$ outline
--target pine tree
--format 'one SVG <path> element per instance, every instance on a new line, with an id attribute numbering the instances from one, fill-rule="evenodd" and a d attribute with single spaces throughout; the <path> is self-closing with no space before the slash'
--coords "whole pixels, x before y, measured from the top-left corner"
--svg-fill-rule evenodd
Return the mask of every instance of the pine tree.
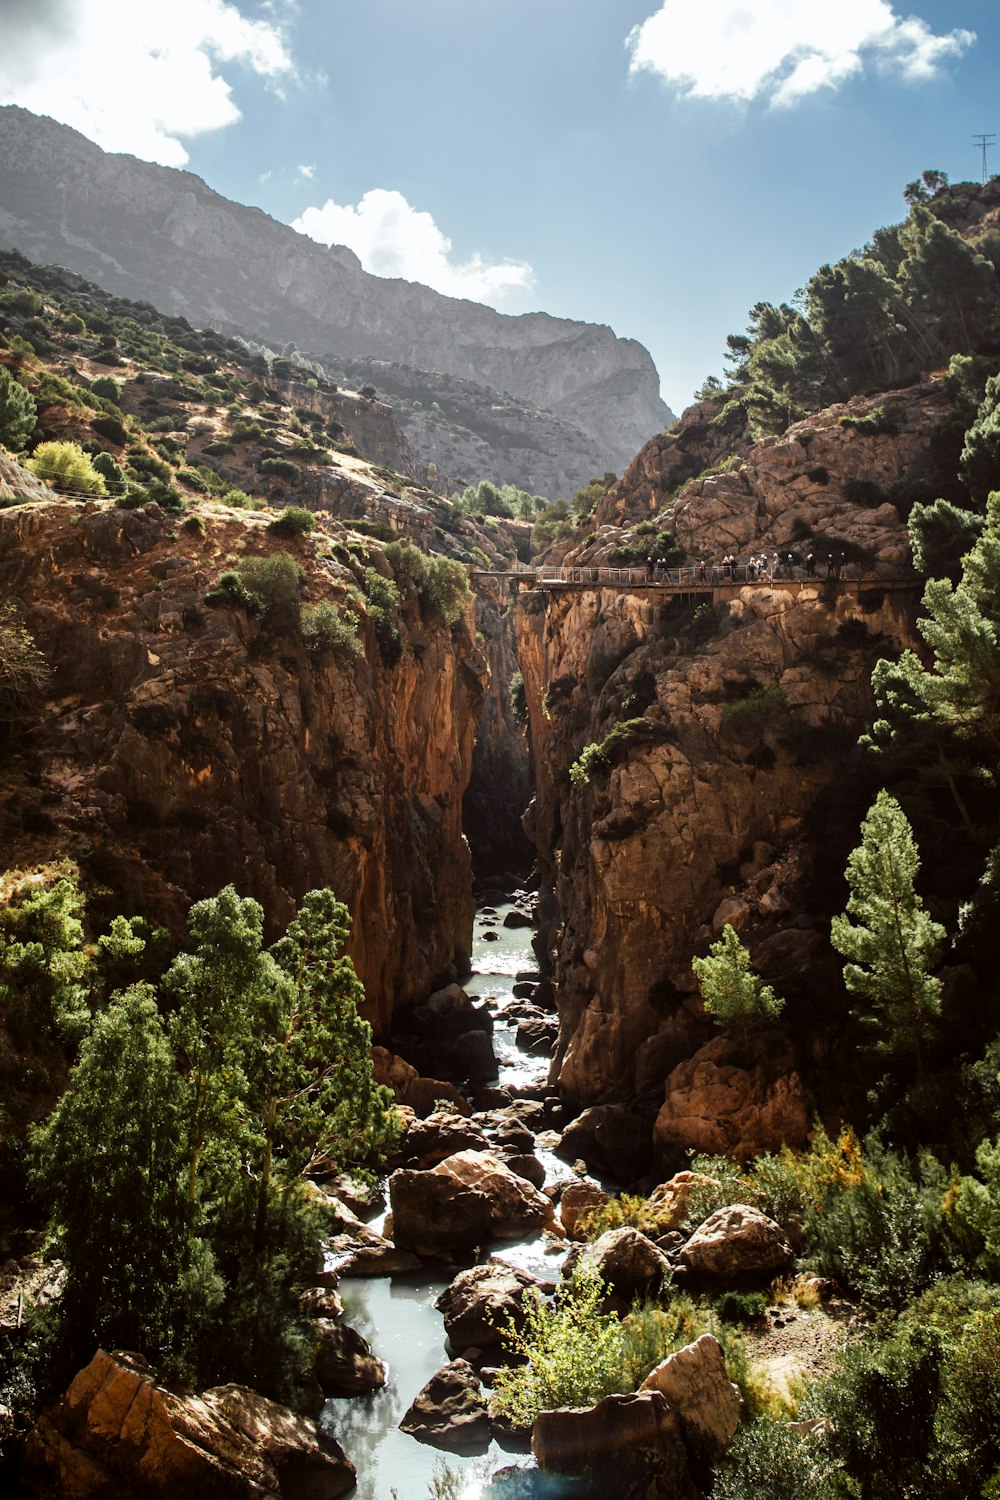
<path id="1" fill-rule="evenodd" d="M 946 930 L 930 918 L 913 886 L 920 862 L 910 826 L 898 802 L 882 789 L 861 825 L 861 842 L 849 857 L 846 874 L 851 891 L 846 913 L 832 919 L 831 943 L 846 959 L 844 978 L 848 991 L 864 998 L 866 1005 L 854 1012 L 857 1019 L 874 1034 L 873 1047 L 877 1052 L 912 1055 L 921 1076 L 925 1049 L 940 1011 L 940 980 L 929 972 L 937 963 Z"/>
<path id="2" fill-rule="evenodd" d="M 732 1027 L 738 1029 L 742 1037 L 744 1052 L 749 1049 L 749 1034 L 752 1029 L 775 1022 L 784 1007 L 784 1000 L 778 997 L 771 986 L 765 985 L 751 969 L 749 953 L 730 924 L 726 924 L 720 939 L 710 946 L 709 956 L 692 960 L 692 969 L 697 979 L 705 1010 L 720 1027 Z"/>

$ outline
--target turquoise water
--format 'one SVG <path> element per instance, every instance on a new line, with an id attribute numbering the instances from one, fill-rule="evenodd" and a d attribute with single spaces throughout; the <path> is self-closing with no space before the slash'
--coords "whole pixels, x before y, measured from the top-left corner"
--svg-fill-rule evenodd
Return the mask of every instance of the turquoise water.
<path id="1" fill-rule="evenodd" d="M 407 1277 L 342 1280 L 340 1287 L 346 1322 L 360 1331 L 389 1368 L 387 1387 L 367 1397 L 327 1401 L 321 1421 L 342 1445 L 359 1472 L 354 1500 L 500 1500 L 553 1500 L 576 1493 L 574 1488 L 536 1473 L 504 1474 L 512 1465 L 531 1467 L 530 1457 L 507 1452 L 495 1440 L 482 1454 L 465 1456 L 442 1452 L 399 1431 L 398 1423 L 421 1388 L 448 1359 L 442 1319 L 432 1304 L 451 1276 L 422 1273 Z M 514 1024 L 502 1021 L 503 1009 L 511 1000 L 515 974 L 535 967 L 530 928 L 504 929 L 501 922 L 509 907 L 499 906 L 496 919 L 477 917 L 473 950 L 473 975 L 463 986 L 471 996 L 490 999 L 498 1011 L 493 1043 L 500 1065 L 500 1082 L 522 1083 L 545 1080 L 548 1061 L 518 1053 L 514 1040 Z M 544 1241 L 497 1247 L 499 1254 L 548 1277 L 555 1277 L 558 1258 L 544 1256 Z M 550 1154 L 540 1152 L 551 1179 L 572 1175 L 567 1167 Z M 433 1482 L 445 1463 L 455 1477 L 453 1486 Z M 499 934 L 495 942 L 482 940 L 488 930 Z"/>

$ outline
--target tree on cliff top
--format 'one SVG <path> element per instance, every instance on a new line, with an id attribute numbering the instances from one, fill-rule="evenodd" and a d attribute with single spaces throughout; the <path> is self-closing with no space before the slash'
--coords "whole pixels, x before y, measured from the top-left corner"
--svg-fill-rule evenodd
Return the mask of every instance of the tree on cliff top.
<path id="1" fill-rule="evenodd" d="M 925 1049 L 940 1011 L 940 980 L 929 972 L 937 963 L 945 934 L 943 926 L 931 919 L 913 885 L 921 864 L 910 826 L 898 802 L 882 789 L 861 825 L 862 840 L 849 857 L 846 873 L 851 892 L 846 913 L 832 918 L 831 943 L 847 960 L 843 974 L 847 989 L 868 1002 L 854 1014 L 873 1035 L 873 1051 L 911 1055 L 921 1076 Z"/>
<path id="2" fill-rule="evenodd" d="M 35 401 L 28 390 L 13 377 L 5 367 L 0 366 L 0 443 L 14 453 L 22 451 L 35 425 L 36 415 Z"/>
<path id="3" fill-rule="evenodd" d="M 721 1027 L 739 1029 L 745 1053 L 749 1047 L 750 1030 L 775 1023 L 786 1003 L 751 970 L 749 952 L 741 942 L 733 927 L 727 923 L 719 940 L 711 945 L 708 956 L 692 960 L 692 969 L 696 977 L 706 1013 Z"/>

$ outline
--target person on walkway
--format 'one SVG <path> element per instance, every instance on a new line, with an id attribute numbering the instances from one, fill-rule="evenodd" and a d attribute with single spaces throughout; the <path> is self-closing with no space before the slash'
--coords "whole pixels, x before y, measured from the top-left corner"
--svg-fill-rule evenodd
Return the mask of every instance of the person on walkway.
<path id="1" fill-rule="evenodd" d="M 807 575 L 811 578 L 815 578 L 816 574 L 816 563 L 814 554 L 811 552 L 807 555 L 806 564 Z"/>
<path id="2" fill-rule="evenodd" d="M 779 556 L 776 551 L 772 556 L 771 572 L 772 580 L 779 580 L 781 577 L 781 565 Z"/>
<path id="3" fill-rule="evenodd" d="M 827 574 L 826 572 L 827 579 L 834 577 L 835 573 L 834 560 L 832 554 L 829 554 L 827 560 Z"/>
<path id="4" fill-rule="evenodd" d="M 704 560 L 699 560 L 699 579 L 703 584 L 706 580 L 706 565 Z"/>
<path id="5" fill-rule="evenodd" d="M 846 561 L 846 556 L 844 552 L 841 552 L 838 567 L 838 576 L 841 580 L 845 577 Z"/>
<path id="6" fill-rule="evenodd" d="M 652 582 L 654 577 L 654 559 L 651 554 L 647 556 L 646 563 L 646 579 L 647 583 Z"/>
<path id="7" fill-rule="evenodd" d="M 787 575 L 790 580 L 794 578 L 794 561 L 793 556 L 790 552 L 786 558 L 786 565 Z"/>

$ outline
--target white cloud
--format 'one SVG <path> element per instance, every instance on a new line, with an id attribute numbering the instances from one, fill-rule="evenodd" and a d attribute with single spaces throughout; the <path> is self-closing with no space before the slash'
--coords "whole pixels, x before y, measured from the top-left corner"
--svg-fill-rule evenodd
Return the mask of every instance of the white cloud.
<path id="1" fill-rule="evenodd" d="M 376 189 L 366 192 L 357 205 L 339 205 L 329 199 L 322 207 L 308 207 L 292 226 L 320 243 L 346 245 L 356 253 L 367 271 L 385 277 L 400 277 L 427 285 L 447 295 L 492 303 L 512 291 L 529 289 L 535 282 L 531 266 L 511 260 L 490 264 L 477 253 L 462 263 L 451 260 L 452 242 L 439 228 L 430 213 L 414 209 L 399 191 Z"/>
<path id="2" fill-rule="evenodd" d="M 761 96 L 776 105 L 789 105 L 820 89 L 836 89 L 870 63 L 880 70 L 915 82 L 933 77 L 944 60 L 958 56 L 975 42 L 975 33 L 961 28 L 938 36 L 919 17 L 900 18 L 886 0 L 717 0 L 663 0 L 660 10 L 629 32 L 630 72 L 651 71 L 676 88 L 682 96 L 747 102 Z"/>
<path id="3" fill-rule="evenodd" d="M 297 169 L 299 174 L 304 178 L 309 179 L 313 179 L 316 169 L 315 164 L 300 164 Z"/>
<path id="4" fill-rule="evenodd" d="M 39 0 L 33 7 L 17 0 L 0 25 L 0 103 L 15 103 L 74 127 L 106 149 L 125 152 L 170 166 L 183 166 L 189 160 L 181 138 L 221 128 L 241 118 L 229 82 L 217 69 L 231 63 L 247 68 L 274 88 L 294 70 L 281 27 L 271 21 L 247 19 L 231 0 L 170 0 L 169 5 L 130 0 Z M 38 10 L 47 11 L 56 23 L 50 29 L 38 25 Z"/>

